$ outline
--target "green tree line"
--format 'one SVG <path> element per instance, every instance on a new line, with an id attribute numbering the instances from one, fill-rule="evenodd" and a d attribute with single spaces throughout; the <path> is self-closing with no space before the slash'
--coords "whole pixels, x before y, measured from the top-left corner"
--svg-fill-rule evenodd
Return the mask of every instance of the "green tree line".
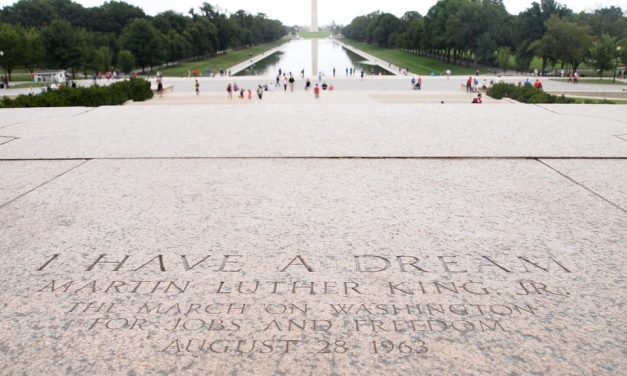
<path id="1" fill-rule="evenodd" d="M 544 0 L 532 3 L 529 8 L 517 15 L 512 15 L 507 12 L 502 0 L 440 0 L 424 16 L 414 11 L 407 12 L 400 18 L 388 13 L 376 12 L 355 18 L 342 32 L 348 38 L 388 48 L 398 48 L 424 56 L 440 59 L 448 62 L 476 66 L 482 64 L 493 66 L 498 64 L 504 69 L 515 69 L 521 72 L 528 72 L 533 58 L 538 57 L 542 59 L 542 72 L 546 72 L 547 64 L 556 65 L 576 71 L 582 62 L 589 61 L 601 74 L 613 68 L 619 56 L 624 62 L 627 58 L 627 20 L 621 8 L 611 7 L 598 9 L 591 13 L 582 12 L 577 14 L 564 5 L 558 3 L 554 0 Z M 509 66 L 513 60 L 515 65 Z"/>
<path id="2" fill-rule="evenodd" d="M 19 0 L 13 5 L 4 7 L 0 12 L 0 62 L 9 76 L 16 67 L 27 67 L 31 72 L 38 67 L 69 69 L 73 74 L 80 72 L 110 71 L 114 64 L 119 71 L 128 73 L 136 67 L 146 69 L 165 63 L 201 58 L 230 50 L 274 41 L 283 37 L 287 32 L 280 21 L 268 19 L 264 13 L 254 15 L 242 10 L 227 15 L 208 3 L 203 3 L 198 10 L 191 9 L 188 14 L 166 11 L 153 17 L 145 14 L 142 9 L 124 2 L 109 1 L 98 7 L 85 7 L 70 0 Z"/>

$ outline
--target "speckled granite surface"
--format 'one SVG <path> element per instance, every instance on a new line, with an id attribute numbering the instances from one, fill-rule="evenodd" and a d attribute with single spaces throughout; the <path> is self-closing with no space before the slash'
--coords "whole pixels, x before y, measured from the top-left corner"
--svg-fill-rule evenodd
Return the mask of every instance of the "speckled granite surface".
<path id="1" fill-rule="evenodd" d="M 14 200 L 27 193 L 80 165 L 83 161 L 4 161 L 0 160 L 0 198 L 0 205 L 4 205 L 10 201 Z"/>
<path id="2" fill-rule="evenodd" d="M 627 141 L 616 136 L 627 135 L 627 122 L 618 120 L 627 118 L 624 106 L 586 106 L 584 115 L 580 109 L 572 114 L 561 106 L 505 105 L 448 104 L 444 105 L 402 103 L 392 104 L 373 99 L 368 93 L 340 93 L 335 97 L 327 95 L 318 103 L 312 98 L 293 98 L 288 94 L 274 93 L 274 101 L 234 101 L 229 105 L 195 105 L 104 107 L 73 117 L 29 121 L 2 129 L 0 136 L 12 136 L 18 139 L 0 147 L 0 159 L 63 158 L 228 157 L 330 157 L 345 156 L 380 157 L 627 157 Z M 40 116 L 48 110 L 34 110 Z M 5 117 L 13 116 L 10 110 Z"/>
<path id="3" fill-rule="evenodd" d="M 224 160 L 91 160 L 0 209 L 0 283 L 0 373 L 12 375 L 382 375 L 620 375 L 627 367 L 625 326 L 627 214 L 609 201 L 624 204 L 624 184 L 593 185 L 624 177 L 623 162 L 588 164 L 571 161 L 544 161 L 571 177 L 572 181 L 537 160 Z M 115 154 L 118 139 L 126 152 L 134 149 L 114 131 L 97 149 L 88 123 L 84 123 L 86 145 L 64 144 L 70 154 L 83 147 L 95 154 Z M 36 125 L 18 128 L 35 139 Z M 53 157 L 64 148 L 52 142 L 48 151 Z M 10 149 L 9 155 L 36 153 L 27 149 Z M 28 180 L 36 185 L 46 165 Z M 570 151 L 570 138 L 554 139 Z M 177 141 L 163 135 L 163 146 Z M 380 138 L 372 138 L 373 145 L 386 145 Z M 409 137 L 404 145 L 423 142 Z M 592 185 L 595 192 L 582 188 L 583 183 Z M 44 132 L 40 140 L 55 138 Z"/>

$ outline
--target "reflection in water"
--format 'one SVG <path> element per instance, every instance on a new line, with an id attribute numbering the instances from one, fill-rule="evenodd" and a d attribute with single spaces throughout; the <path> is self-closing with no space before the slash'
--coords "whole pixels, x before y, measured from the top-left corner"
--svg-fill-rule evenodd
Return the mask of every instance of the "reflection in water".
<path id="1" fill-rule="evenodd" d="M 338 76 L 346 76 L 346 70 L 357 69 L 359 75 L 359 70 L 363 69 L 366 74 L 390 74 L 378 66 L 364 61 L 362 57 L 344 49 L 334 39 L 300 39 L 291 41 L 282 47 L 280 51 L 257 63 L 252 67 L 237 74 L 238 76 L 253 75 L 276 76 L 280 68 L 285 73 L 291 73 L 297 76 L 304 70 L 307 76 L 316 76 L 320 71 L 323 76 L 332 77 L 334 67 Z"/>
<path id="2" fill-rule="evenodd" d="M 311 42 L 312 68 L 312 75 L 317 75 L 318 73 L 319 46 L 318 39 L 313 39 Z"/>
<path id="3" fill-rule="evenodd" d="M 277 65 L 281 59 L 284 53 L 283 51 L 279 51 L 249 67 L 245 70 L 237 74 L 237 76 L 242 76 L 246 75 L 255 76 L 265 75 L 268 68 L 268 65 L 273 66 Z M 242 74 L 245 72 L 247 74 Z"/>

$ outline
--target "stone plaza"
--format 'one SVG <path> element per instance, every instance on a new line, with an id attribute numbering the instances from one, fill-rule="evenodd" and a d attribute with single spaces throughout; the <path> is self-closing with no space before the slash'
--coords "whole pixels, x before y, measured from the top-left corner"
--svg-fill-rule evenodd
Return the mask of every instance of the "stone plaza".
<path id="1" fill-rule="evenodd" d="M 311 94 L 272 92 L 263 101 L 229 100 L 221 93 L 193 97 L 171 94 L 142 104 L 117 107 L 3 110 L 0 122 L 0 251 L 4 260 L 0 265 L 0 361 L 3 374 L 188 375 L 620 375 L 625 369 L 627 202 L 627 115 L 623 106 L 583 105 L 527 105 L 498 101 L 472 106 L 461 93 L 448 93 L 443 105 L 435 93 L 365 90 L 326 92 L 317 102 Z M 433 103 L 419 98 L 434 96 Z"/>

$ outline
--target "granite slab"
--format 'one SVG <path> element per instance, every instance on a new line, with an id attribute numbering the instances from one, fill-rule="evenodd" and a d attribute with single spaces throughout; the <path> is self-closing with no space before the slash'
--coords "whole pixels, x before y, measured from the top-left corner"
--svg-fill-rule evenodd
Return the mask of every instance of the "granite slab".
<path id="1" fill-rule="evenodd" d="M 39 109 L 29 108 L 5 109 L 0 110 L 0 129 L 7 128 L 12 125 L 30 121 L 47 121 L 53 118 L 69 118 L 91 110 L 90 108 L 78 107 L 66 107 L 62 108 L 37 108 Z"/>
<path id="2" fill-rule="evenodd" d="M 328 98 L 318 103 L 313 99 L 292 103 L 268 103 L 259 101 L 244 105 L 236 101 L 231 105 L 195 105 L 102 107 L 75 118 L 30 121 L 5 129 L 3 135 L 20 138 L 0 147 L 0 159 L 65 158 L 91 158 L 298 157 L 593 157 L 627 157 L 627 142 L 615 136 L 627 133 L 627 124 L 611 119 L 592 120 L 588 117 L 559 114 L 538 106 L 526 105 L 489 105 L 451 104 L 445 105 L 376 103 L 369 97 L 367 104 L 335 102 Z M 32 111 L 46 113 L 46 109 Z"/>
<path id="3" fill-rule="evenodd" d="M 0 161 L 0 206 L 28 192 L 66 172 L 84 162 L 85 161 Z"/>
<path id="4" fill-rule="evenodd" d="M 543 162 L 595 193 L 612 203 L 620 207 L 627 212 L 627 160 L 622 159 L 620 160 L 547 160 Z"/>
<path id="5" fill-rule="evenodd" d="M 627 215 L 622 211 L 537 160 L 256 160 L 92 160 L 0 209 L 0 284 L 0 363 L 5 374 L 210 375 L 619 375 L 627 368 L 625 327 Z"/>

